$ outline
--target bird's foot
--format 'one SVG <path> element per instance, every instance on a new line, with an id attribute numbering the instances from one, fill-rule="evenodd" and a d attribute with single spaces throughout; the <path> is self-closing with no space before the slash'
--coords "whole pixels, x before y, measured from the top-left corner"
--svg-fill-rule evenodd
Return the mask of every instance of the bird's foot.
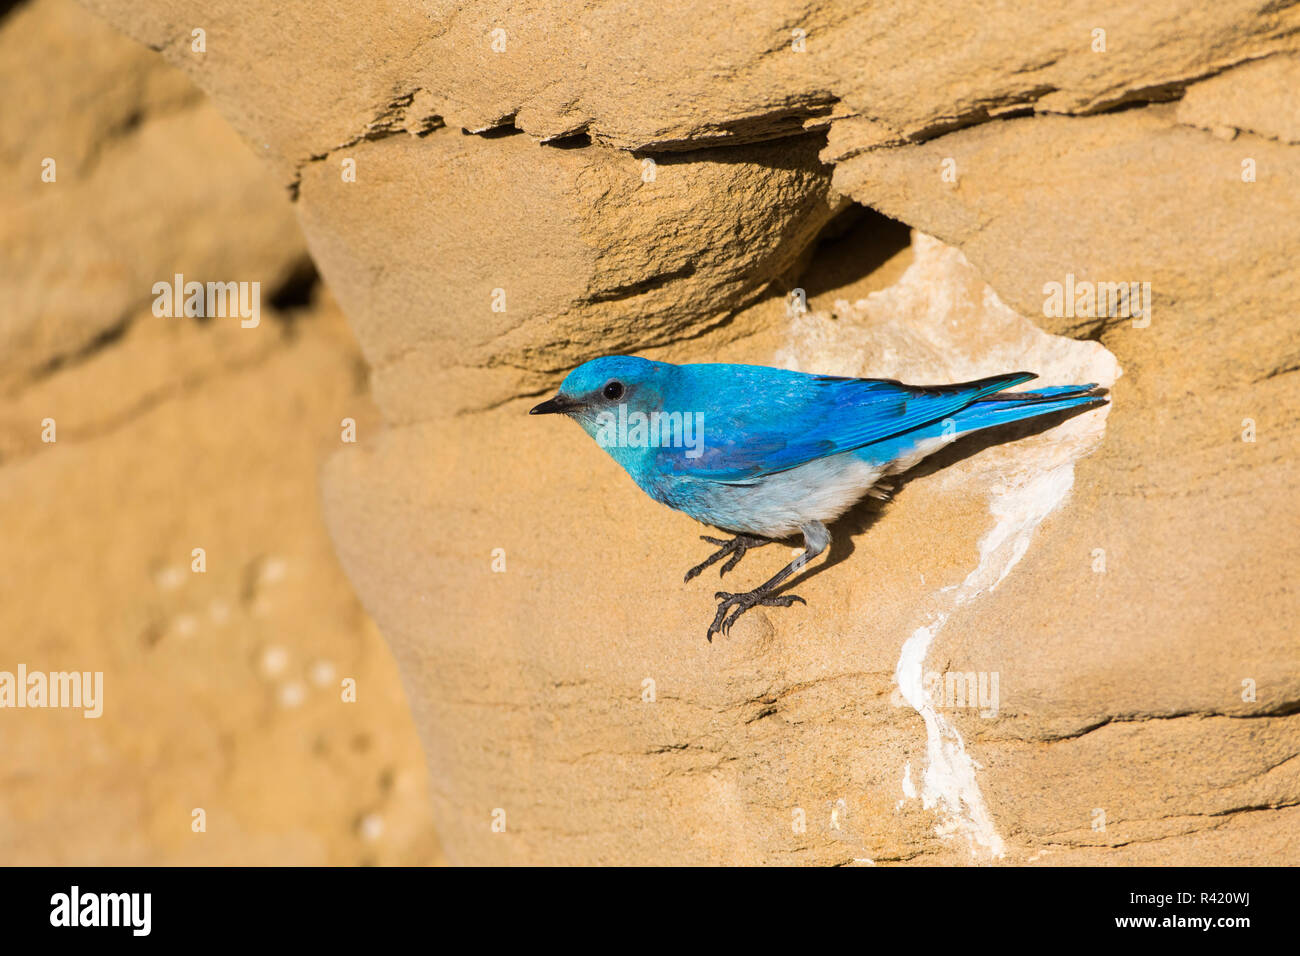
<path id="1" fill-rule="evenodd" d="M 725 557 L 731 556 L 720 569 L 720 577 L 735 567 L 748 550 L 768 543 L 768 539 L 747 535 L 738 535 L 728 540 L 701 535 L 701 539 L 718 547 L 718 550 L 703 562 L 687 571 L 683 580 L 688 582 L 708 567 Z"/>
<path id="2" fill-rule="evenodd" d="M 759 589 L 747 592 L 737 593 L 721 591 L 714 596 L 720 601 L 715 617 L 706 634 L 706 639 L 711 642 L 713 634 L 718 633 L 726 634 L 741 615 L 750 609 L 757 606 L 790 607 L 794 602 L 807 603 L 803 598 L 793 594 L 776 594 Z"/>

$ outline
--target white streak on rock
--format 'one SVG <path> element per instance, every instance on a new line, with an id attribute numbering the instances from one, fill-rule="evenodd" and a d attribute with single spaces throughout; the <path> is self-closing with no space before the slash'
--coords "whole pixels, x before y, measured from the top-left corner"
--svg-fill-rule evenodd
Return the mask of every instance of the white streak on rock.
<path id="1" fill-rule="evenodd" d="M 950 611 L 938 612 L 928 625 L 918 628 L 904 643 L 894 677 L 905 699 L 922 717 L 927 731 L 927 765 L 922 779 L 921 798 L 925 809 L 938 809 L 942 818 L 937 830 L 941 835 L 964 834 L 969 840 L 973 854 L 980 848 L 996 859 L 1005 855 L 1005 847 L 980 792 L 976 776 L 976 764 L 966 752 L 961 734 L 938 712 L 924 685 L 924 664 L 933 640 L 948 620 Z M 953 609 L 995 589 L 1023 557 L 1037 526 L 1064 501 L 1073 483 L 1073 465 L 1068 463 L 1043 474 L 1030 475 L 1014 488 L 1004 488 L 989 500 L 995 524 L 979 541 L 979 562 L 960 585 L 946 591 Z M 916 789 L 910 778 L 910 762 L 904 769 L 904 790 L 915 796 Z"/>

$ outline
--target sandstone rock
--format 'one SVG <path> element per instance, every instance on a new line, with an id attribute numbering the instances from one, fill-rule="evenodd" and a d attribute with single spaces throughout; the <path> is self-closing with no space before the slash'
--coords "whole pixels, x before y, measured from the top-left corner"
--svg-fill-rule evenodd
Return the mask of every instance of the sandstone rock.
<path id="1" fill-rule="evenodd" d="M 0 817 L 0 857 L 12 864 L 287 864 L 424 863 L 439 859 L 427 811 L 424 773 L 392 663 L 338 570 L 315 506 L 315 463 L 338 439 L 340 417 L 353 414 L 366 430 L 376 421 L 353 377 L 355 359 L 336 311 L 323 306 L 311 318 L 298 341 L 266 343 L 259 353 L 187 378 L 184 385 L 107 418 L 99 417 L 96 399 L 139 368 L 208 349 L 215 330 L 189 327 L 182 347 L 167 335 L 150 336 L 144 318 L 114 347 L 22 394 L 25 407 L 50 410 L 60 424 L 60 437 L 0 466 L 0 517 L 10 546 L 0 550 L 0 627 L 7 636 L 3 666 L 104 672 L 104 716 L 88 721 L 78 711 L 7 710 L 0 748 L 6 809 Z M 365 840 L 356 821 L 378 813 L 387 825 L 381 840 Z M 356 704 L 342 703 L 339 687 L 346 676 L 359 684 Z M 205 550 L 206 572 L 192 572 L 194 547 Z M 191 831 L 194 809 L 205 811 L 206 832 Z M 280 667 L 266 667 L 267 648 L 279 649 Z M 335 672 L 323 683 L 320 663 Z"/>
<path id="2" fill-rule="evenodd" d="M 1188 0 L 1157 8 L 1132 0 L 1085 12 L 1056 6 L 983 8 L 977 20 L 960 8 L 932 10 L 918 19 L 911 5 L 820 2 L 797 7 L 730 2 L 681 10 L 623 3 L 578 10 L 559 2 L 466 5 L 450 0 L 398 4 L 295 0 L 270 7 L 247 0 L 142 5 L 126 0 L 87 0 L 88 5 L 183 68 L 223 104 L 236 125 L 287 173 L 307 159 L 361 137 L 420 90 L 432 95 L 447 125 L 479 131 L 511 122 L 541 140 L 581 133 L 619 149 L 676 148 L 781 137 L 836 116 L 859 116 L 877 123 L 883 140 L 925 136 L 1009 109 L 1084 113 L 1172 89 L 1267 52 L 1296 49 L 1294 9 L 1256 0 L 1236 0 L 1207 7 Z M 206 30 L 206 52 L 193 51 L 193 30 Z"/>
<path id="3" fill-rule="evenodd" d="M 1243 130 L 1294 145 L 1300 142 L 1300 57 L 1278 55 L 1244 64 L 1190 87 L 1178 106 L 1177 118 L 1179 122 L 1211 130 L 1222 129 Z"/>
<path id="4" fill-rule="evenodd" d="M 10 391 L 112 340 L 152 299 L 151 286 L 178 273 L 261 283 L 268 295 L 286 281 L 306 251 L 285 201 L 250 152 L 182 75 L 70 3 L 19 5 L 0 31 L 3 85 L 18 108 L 8 124 L 1 156 L 8 172 L 0 189 L 0 292 L 7 306 L 0 320 L 0 388 Z M 42 179 L 45 159 L 53 161 L 54 182 Z"/>
<path id="5" fill-rule="evenodd" d="M 391 660 L 339 570 L 319 517 L 315 476 L 320 459 L 340 444 L 340 419 L 354 417 L 362 436 L 379 424 L 354 339 L 329 295 L 311 287 L 304 245 L 287 198 L 187 79 L 66 0 L 34 0 L 0 19 L 0 57 L 8 108 L 0 145 L 4 174 L 0 267 L 7 308 L 0 319 L 0 631 L 5 637 L 0 669 L 103 671 L 102 717 L 86 720 L 78 710 L 10 710 L 0 713 L 0 860 L 11 865 L 426 863 L 441 860 L 429 817 L 424 766 Z M 195 279 L 262 281 L 262 323 L 251 330 L 230 319 L 158 318 L 151 311 L 152 283 L 180 271 Z M 340 699 L 343 678 L 359 683 L 355 705 Z M 56 181 L 40 180 L 44 156 L 56 157 Z M 193 831 L 195 808 L 205 811 L 206 831 Z M 53 419 L 55 442 L 42 441 L 44 419 Z M 205 571 L 193 571 L 195 547 L 204 548 Z"/>
<path id="6" fill-rule="evenodd" d="M 305 167 L 298 206 L 316 259 L 331 276 L 374 370 L 375 393 L 389 421 L 413 421 L 458 410 L 493 406 L 522 392 L 543 390 L 566 368 L 606 351 L 651 346 L 698 334 L 753 300 L 797 259 L 835 210 L 828 194 L 829 172 L 817 163 L 817 142 L 737 147 L 723 155 L 687 153 L 656 161 L 596 148 L 557 149 L 539 145 L 523 136 L 486 139 L 440 129 L 423 138 L 400 136 L 360 144 Z M 401 239 L 396 243 L 376 224 L 375 209 L 402 209 Z M 356 162 L 356 182 L 343 180 L 343 160 Z"/>

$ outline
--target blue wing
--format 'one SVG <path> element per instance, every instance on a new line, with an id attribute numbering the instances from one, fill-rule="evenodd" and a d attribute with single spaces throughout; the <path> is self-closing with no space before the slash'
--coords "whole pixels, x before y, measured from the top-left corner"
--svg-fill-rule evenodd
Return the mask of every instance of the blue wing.
<path id="1" fill-rule="evenodd" d="M 728 483 L 741 483 L 889 438 L 952 415 L 981 398 L 1036 377 L 1032 372 L 1016 372 L 962 384 L 927 387 L 906 385 L 896 381 L 812 375 L 756 366 L 712 364 L 680 366 L 679 397 L 683 411 L 699 410 L 704 414 L 703 447 L 698 457 L 688 458 L 681 449 L 663 449 L 657 465 L 665 473 Z"/>

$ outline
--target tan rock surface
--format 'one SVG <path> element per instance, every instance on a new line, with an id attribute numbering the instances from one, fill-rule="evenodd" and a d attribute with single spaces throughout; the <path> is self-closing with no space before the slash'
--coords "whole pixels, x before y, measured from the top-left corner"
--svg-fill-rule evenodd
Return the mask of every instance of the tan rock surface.
<path id="1" fill-rule="evenodd" d="M 483 408 L 546 386 L 577 356 L 656 345 L 689 336 L 721 323 L 793 264 L 833 213 L 828 172 L 817 160 L 818 143 L 808 136 L 794 144 L 744 146 L 727 150 L 725 155 L 686 153 L 646 164 L 630 155 L 592 147 L 563 149 L 541 146 L 524 136 L 485 139 L 442 128 L 419 139 L 405 135 L 357 144 L 305 167 L 298 206 L 314 255 L 339 292 L 374 372 L 375 396 L 390 422 L 413 421 L 466 408 Z M 376 228 L 375 209 L 398 211 L 400 242 Z M 356 162 L 356 182 L 343 179 L 343 161 Z M 409 203 L 411 194 L 440 200 Z"/>
<path id="2" fill-rule="evenodd" d="M 428 811 L 425 770 L 392 661 L 340 572 L 319 516 L 315 475 L 323 457 L 340 444 L 340 419 L 354 417 L 363 436 L 378 423 L 354 340 L 326 292 L 307 293 L 305 249 L 289 203 L 234 133 L 181 74 L 69 2 L 36 0 L 0 19 L 0 67 L 17 122 L 0 131 L 4 314 L 0 363 L 0 669 L 103 671 L 102 717 L 86 720 L 79 710 L 6 709 L 0 713 L 0 862 L 7 864 L 193 864 L 428 863 L 441 859 Z M 179 270 L 191 278 L 264 282 L 262 322 L 246 330 L 234 319 L 155 318 L 151 285 Z M 56 156 L 57 179 L 41 182 L 41 159 Z M 357 681 L 356 704 L 341 699 L 344 678 Z M 193 571 L 193 548 L 204 548 L 206 571 Z M 42 441 L 44 419 L 54 420 L 56 442 Z M 205 832 L 193 831 L 195 808 L 205 811 Z"/>
<path id="3" fill-rule="evenodd" d="M 1204 82 L 1191 86 L 1178 105 L 1177 121 L 1230 136 L 1237 131 L 1243 130 L 1294 145 L 1300 142 L 1300 57 L 1277 55 L 1241 65 Z"/>
<path id="4" fill-rule="evenodd" d="M 1295 8 L 1257 0 L 1232 0 L 1210 6 L 1186 0 L 1160 6 L 1129 0 L 1083 11 L 1057 6 L 992 5 L 975 17 L 960 7 L 934 9 L 919 18 L 909 3 L 760 5 L 738 1 L 679 8 L 622 2 L 578 9 L 554 0 L 466 5 L 451 0 L 399 3 L 292 0 L 270 6 L 250 0 L 141 4 L 132 0 L 88 0 L 88 5 L 189 72 L 226 107 L 236 126 L 286 170 L 390 122 L 405 100 L 419 92 L 448 125 L 477 131 L 512 122 L 539 140 L 586 132 L 599 142 L 622 148 L 691 148 L 705 143 L 781 137 L 834 116 L 861 116 L 886 139 L 917 136 L 985 119 L 992 112 L 1023 108 L 1054 112 L 1087 112 L 1173 88 L 1268 52 L 1297 49 Z M 195 28 L 207 31 L 206 52 L 195 53 L 191 36 Z M 1095 30 L 1107 32 L 1100 53 Z"/>
<path id="5" fill-rule="evenodd" d="M 1300 647 L 1294 635 L 1297 498 L 1296 175 L 1285 86 L 1300 8 L 1253 0 L 1214 5 L 1120 3 L 1083 13 L 1052 6 L 918 12 L 900 4 L 664 9 L 622 4 L 575 12 L 563 6 L 87 2 L 188 71 L 296 195 L 307 242 L 362 342 L 386 430 L 333 456 L 324 475 L 324 505 L 342 565 L 397 656 L 433 775 L 435 809 L 452 860 L 468 862 L 1297 862 L 1293 807 L 1300 802 Z M 639 351 L 676 360 L 742 360 L 933 381 L 1027 363 L 1064 382 L 1084 373 L 1114 387 L 1112 406 L 1003 447 L 956 449 L 913 478 L 887 508 L 863 507 L 840 524 L 830 567 L 796 586 L 810 607 L 750 614 L 725 641 L 703 643 L 713 582 L 678 583 L 703 553 L 694 523 L 651 502 L 576 428 L 523 414 L 563 369 L 604 351 Z M 1150 319 L 1043 314 L 1049 282 L 1150 282 Z M 843 195 L 919 230 L 913 254 L 879 215 L 812 246 Z M 948 675 L 998 676 L 999 700 L 987 715 L 946 695 Z M 753 582 L 782 562 L 778 545 L 752 555 L 734 575 Z M 794 285 L 808 293 L 812 313 L 786 309 Z"/>
<path id="6" fill-rule="evenodd" d="M 0 320 L 0 387 L 10 389 L 43 374 L 120 333 L 141 306 L 151 302 L 150 286 L 177 273 L 235 275 L 273 289 L 284 283 L 305 252 L 301 236 L 259 163 L 186 78 L 73 4 L 19 4 L 0 29 L 0 79 L 16 109 L 7 112 L 1 159 L 9 173 L 0 184 L 0 292 L 7 306 Z M 53 159 L 54 182 L 42 181 L 43 160 Z M 197 162 L 204 162 L 203 175 L 194 174 Z"/>

